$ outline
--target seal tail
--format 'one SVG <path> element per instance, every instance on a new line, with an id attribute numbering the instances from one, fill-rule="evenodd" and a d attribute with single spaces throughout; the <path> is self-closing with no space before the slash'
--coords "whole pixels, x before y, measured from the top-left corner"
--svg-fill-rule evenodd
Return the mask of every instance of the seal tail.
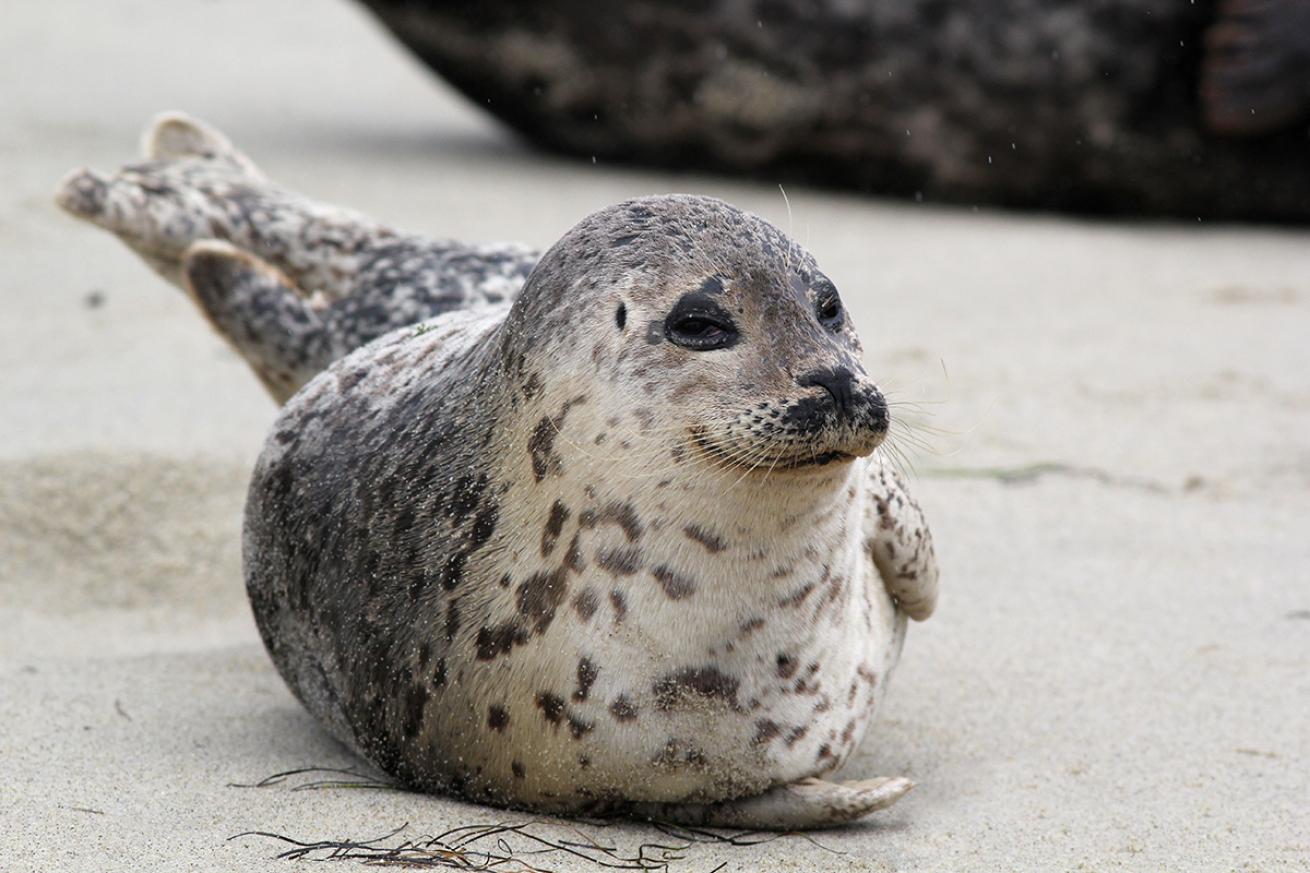
<path id="1" fill-rule="evenodd" d="M 319 310 L 276 268 L 226 242 L 207 240 L 192 244 L 185 253 L 181 269 L 187 291 L 213 326 L 249 364 L 274 399 L 281 405 L 334 358 L 338 352 Z"/>

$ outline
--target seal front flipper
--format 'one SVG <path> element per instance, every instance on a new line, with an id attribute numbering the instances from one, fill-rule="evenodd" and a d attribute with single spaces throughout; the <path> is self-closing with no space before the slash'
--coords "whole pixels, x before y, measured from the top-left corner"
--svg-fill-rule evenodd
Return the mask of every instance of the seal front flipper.
<path id="1" fill-rule="evenodd" d="M 320 313 L 280 271 L 227 243 L 210 240 L 193 244 L 184 255 L 182 271 L 185 283 L 195 302 L 217 330 L 249 364 L 277 402 L 282 403 L 339 354 Z"/>
<path id="2" fill-rule="evenodd" d="M 911 618 L 920 621 L 927 619 L 935 609 L 938 593 L 938 570 L 931 534 L 921 509 L 909 494 L 900 478 L 879 455 L 875 455 L 869 465 L 866 484 L 870 491 L 865 509 L 864 528 L 867 549 L 888 592 L 899 609 Z"/>
<path id="3" fill-rule="evenodd" d="M 885 777 L 854 781 L 834 782 L 811 777 L 786 785 L 778 786 L 758 796 L 709 804 L 641 804 L 636 811 L 637 816 L 687 825 L 784 831 L 815 829 L 840 826 L 892 805 L 912 788 L 914 783 L 903 777 Z"/>

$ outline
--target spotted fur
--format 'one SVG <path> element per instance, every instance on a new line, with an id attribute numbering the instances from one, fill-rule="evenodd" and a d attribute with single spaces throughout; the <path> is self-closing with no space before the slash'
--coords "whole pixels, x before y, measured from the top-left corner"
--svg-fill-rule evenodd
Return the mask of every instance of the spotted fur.
<path id="1" fill-rule="evenodd" d="M 668 195 L 626 202 L 584 219 L 536 262 L 520 288 L 510 286 L 529 257 L 423 242 L 272 189 L 217 134 L 196 128 L 211 154 L 175 154 L 107 181 L 75 175 L 62 201 L 116 229 L 168 271 L 177 265 L 216 326 L 256 367 L 296 360 L 274 394 L 290 394 L 254 471 L 245 517 L 244 562 L 249 596 L 264 643 L 291 689 L 332 733 L 408 785 L 491 803 L 562 813 L 624 813 L 712 823 L 804 828 L 841 822 L 886 805 L 910 787 L 903 778 L 848 785 L 821 780 L 856 749 L 901 649 L 907 617 L 925 618 L 936 600 L 936 568 L 924 518 L 876 450 L 887 427 L 887 406 L 859 362 L 860 347 L 851 324 L 815 313 L 836 292 L 810 256 L 768 223 L 710 198 Z M 686 348 L 673 318 L 690 294 L 697 308 L 732 322 L 733 340 L 711 351 Z M 368 266 L 384 240 L 408 240 L 398 277 Z M 317 324 L 269 301 L 307 301 Z M 314 220 L 332 224 L 334 239 L 304 231 Z M 424 320 L 371 337 L 420 310 Z"/>

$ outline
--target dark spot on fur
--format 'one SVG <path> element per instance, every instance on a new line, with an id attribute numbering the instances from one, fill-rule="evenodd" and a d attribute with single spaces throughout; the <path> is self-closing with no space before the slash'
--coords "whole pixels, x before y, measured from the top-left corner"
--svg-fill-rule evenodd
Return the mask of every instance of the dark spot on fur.
<path id="1" fill-rule="evenodd" d="M 485 473 L 477 476 L 467 475 L 457 481 L 450 496 L 450 508 L 451 519 L 455 524 L 459 524 L 478 507 L 482 496 L 489 483 L 489 478 Z"/>
<path id="2" fill-rule="evenodd" d="M 786 653 L 778 653 L 776 660 L 776 667 L 777 675 L 783 679 L 789 679 L 795 674 L 799 666 L 798 662 L 793 656 Z"/>
<path id="3" fill-rule="evenodd" d="M 541 538 L 541 553 L 543 557 L 549 556 L 556 544 L 570 513 L 569 509 L 559 500 L 555 500 L 550 510 Z"/>
<path id="4" fill-rule="evenodd" d="M 499 732 L 503 732 L 508 725 L 510 720 L 507 710 L 502 706 L 493 704 L 489 707 L 488 716 L 488 727 Z"/>
<path id="5" fill-rule="evenodd" d="M 637 705 L 625 694 L 618 694 L 611 702 L 609 706 L 609 710 L 612 715 L 617 721 L 624 722 L 636 720 L 639 711 Z"/>
<path id="6" fill-rule="evenodd" d="M 784 739 L 785 745 L 790 748 L 797 742 L 805 736 L 808 731 L 808 727 L 802 725 L 791 730 Z"/>
<path id="7" fill-rule="evenodd" d="M 766 620 L 761 617 L 755 617 L 743 623 L 740 627 L 740 634 L 744 637 L 751 635 L 755 631 L 760 629 L 765 626 Z"/>
<path id="8" fill-rule="evenodd" d="M 452 598 L 447 604 L 445 624 L 445 637 L 448 642 L 453 641 L 459 629 L 460 625 L 458 598 Z"/>
<path id="9" fill-rule="evenodd" d="M 585 588 L 574 597 L 572 603 L 579 616 L 585 621 L 589 621 L 595 614 L 599 607 L 599 598 L 593 589 Z"/>
<path id="10" fill-rule="evenodd" d="M 562 567 L 550 572 L 538 572 L 529 577 L 520 584 L 516 597 L 518 609 L 523 616 L 533 623 L 533 630 L 539 634 L 545 631 L 553 620 L 558 607 L 564 600 L 567 593 L 567 584 L 565 580 L 565 571 Z"/>
<path id="11" fill-rule="evenodd" d="M 491 628 L 484 626 L 480 628 L 476 644 L 478 660 L 492 660 L 502 654 L 510 653 L 514 645 L 521 645 L 527 641 L 528 635 L 521 625 L 515 622 L 506 622 Z"/>
<path id="12" fill-rule="evenodd" d="M 405 507 L 397 514 L 393 528 L 394 534 L 397 539 L 401 537 L 412 528 L 415 520 L 415 510 L 411 507 Z"/>
<path id="13" fill-rule="evenodd" d="M 814 583 L 807 583 L 795 592 L 779 601 L 778 606 L 786 608 L 792 608 L 799 607 L 816 587 Z"/>
<path id="14" fill-rule="evenodd" d="M 539 482 L 549 475 L 562 473 L 563 461 L 554 450 L 555 437 L 562 427 L 565 418 L 571 407 L 586 402 L 586 395 L 581 395 L 565 402 L 556 417 L 543 416 L 535 427 L 527 445 L 532 465 L 535 480 Z"/>
<path id="15" fill-rule="evenodd" d="M 553 451 L 553 443 L 557 428 L 549 416 L 542 416 L 528 442 L 528 446 L 535 480 L 541 482 L 549 473 L 561 471 L 562 465 Z"/>
<path id="16" fill-rule="evenodd" d="M 448 558 L 441 572 L 440 581 L 442 588 L 448 591 L 454 590 L 462 580 L 464 567 L 467 557 L 464 553 L 456 552 Z"/>
<path id="17" fill-rule="evenodd" d="M 447 670 L 445 658 L 440 658 L 436 663 L 432 679 L 432 685 L 434 689 L 439 689 L 445 686 L 447 677 L 446 670 Z"/>
<path id="18" fill-rule="evenodd" d="M 487 506 L 476 516 L 471 532 L 468 550 L 473 551 L 479 549 L 488 542 L 494 532 L 498 518 L 498 504 L 492 503 Z"/>
<path id="19" fill-rule="evenodd" d="M 564 557 L 563 568 L 579 573 L 583 571 L 586 567 L 586 563 L 582 556 L 580 542 L 580 534 L 575 534 Z"/>
<path id="20" fill-rule="evenodd" d="M 594 724 L 589 722 L 584 721 L 572 715 L 568 715 L 568 720 L 570 732 L 572 736 L 575 740 L 579 740 L 594 729 Z"/>
<path id="21" fill-rule="evenodd" d="M 766 719 L 756 721 L 756 732 L 752 740 L 752 744 L 759 745 L 767 743 L 778 736 L 781 732 L 781 728 L 776 722 Z"/>
<path id="22" fill-rule="evenodd" d="M 587 699 L 589 692 L 599 673 L 599 669 L 588 658 L 584 657 L 579 660 L 577 668 L 577 678 L 578 686 L 571 698 L 576 702 L 582 702 Z"/>
<path id="23" fill-rule="evenodd" d="M 652 574 L 659 583 L 668 597 L 672 600 L 681 600 L 695 593 L 696 585 L 692 580 L 675 572 L 669 568 L 661 565 L 652 570 Z"/>
<path id="24" fill-rule="evenodd" d="M 656 706 L 661 709 L 668 709 L 690 699 L 698 698 L 723 701 L 733 708 L 737 708 L 736 698 L 739 682 L 736 678 L 726 675 L 713 666 L 683 668 L 660 678 L 653 684 Z"/>
<path id="25" fill-rule="evenodd" d="M 511 761 L 511 771 L 514 778 L 521 779 L 525 778 L 526 772 L 524 765 L 518 760 Z"/>
<path id="26" fill-rule="evenodd" d="M 532 400 L 542 388 L 542 381 L 539 373 L 531 373 L 521 389 L 525 400 Z"/>
<path id="27" fill-rule="evenodd" d="M 627 576 L 636 573 L 641 567 L 641 552 L 639 548 L 634 546 L 626 546 L 613 549 L 602 549 L 596 555 L 596 561 L 597 565 L 617 576 Z"/>
<path id="28" fill-rule="evenodd" d="M 616 310 L 615 321 L 617 326 L 620 331 L 625 330 L 627 315 L 626 306 L 624 303 L 620 302 Z"/>
<path id="29" fill-rule="evenodd" d="M 338 379 L 339 390 L 343 392 L 349 391 L 367 376 L 367 369 L 359 368 L 343 375 L 339 374 Z"/>
<path id="30" fill-rule="evenodd" d="M 710 532 L 696 525 L 692 524 L 683 528 L 684 535 L 704 547 L 709 553 L 716 554 L 723 551 L 726 546 L 722 540 Z"/>
<path id="31" fill-rule="evenodd" d="M 404 736 L 408 739 L 413 739 L 420 732 L 425 714 L 428 700 L 429 690 L 424 683 L 413 683 L 405 696 L 404 705 L 405 720 L 403 727 Z"/>
<path id="32" fill-rule="evenodd" d="M 562 719 L 565 707 L 565 701 L 558 696 L 548 692 L 541 692 L 536 695 L 535 700 L 536 705 L 542 712 L 544 719 L 553 724 L 558 724 Z"/>
<path id="33" fill-rule="evenodd" d="M 629 503 L 619 503 L 615 502 L 609 504 L 599 511 L 589 509 L 584 511 L 579 518 L 580 526 L 587 529 L 592 529 L 599 525 L 608 523 L 618 525 L 629 542 L 634 542 L 642 536 L 643 530 L 639 519 L 633 506 Z"/>
<path id="34" fill-rule="evenodd" d="M 627 609 L 626 598 L 622 591 L 613 588 L 610 593 L 610 601 L 615 613 L 615 623 L 622 623 L 627 615 Z"/>
<path id="35" fill-rule="evenodd" d="M 693 743 L 675 738 L 670 738 L 661 751 L 651 762 L 657 766 L 676 769 L 685 767 L 702 768 L 707 763 L 706 758 L 702 750 Z"/>

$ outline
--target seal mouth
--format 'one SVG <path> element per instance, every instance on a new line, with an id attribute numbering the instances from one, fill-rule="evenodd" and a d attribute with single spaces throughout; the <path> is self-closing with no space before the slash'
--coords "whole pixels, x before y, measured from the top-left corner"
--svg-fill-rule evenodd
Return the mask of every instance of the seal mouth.
<path id="1" fill-rule="evenodd" d="M 818 453 L 802 454 L 762 461 L 752 466 L 744 465 L 707 436 L 704 428 L 690 428 L 691 440 L 703 454 L 715 461 L 728 463 L 746 468 L 745 473 L 764 475 L 772 472 L 799 471 L 814 469 L 836 464 L 848 463 L 855 460 L 856 455 L 840 450 L 831 450 Z"/>
<path id="2" fill-rule="evenodd" d="M 797 469 L 809 467 L 822 467 L 833 463 L 854 461 L 855 456 L 847 452 L 833 450 L 825 452 L 819 454 L 790 459 L 785 462 L 779 462 L 774 469 Z"/>

